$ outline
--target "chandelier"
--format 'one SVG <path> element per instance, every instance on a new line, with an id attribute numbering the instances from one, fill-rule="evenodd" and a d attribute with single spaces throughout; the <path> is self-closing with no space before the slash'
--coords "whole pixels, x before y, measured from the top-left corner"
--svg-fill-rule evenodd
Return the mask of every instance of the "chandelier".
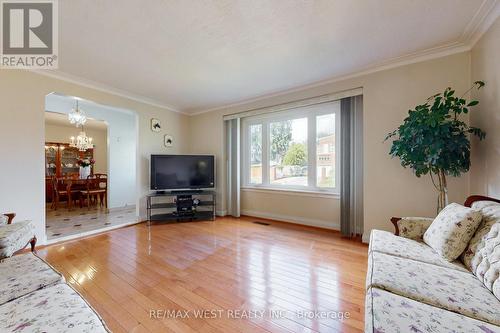
<path id="1" fill-rule="evenodd" d="M 71 124 L 75 124 L 76 128 L 82 126 L 86 123 L 87 119 L 87 118 L 84 112 L 80 109 L 79 108 L 78 104 L 78 100 L 76 100 L 76 108 L 72 109 L 70 113 L 68 114 L 68 118 Z"/>
<path id="2" fill-rule="evenodd" d="M 94 146 L 92 143 L 92 138 L 87 136 L 82 125 L 82 130 L 76 138 L 72 136 L 70 139 L 70 146 L 76 148 L 80 151 L 86 151 L 86 150 L 94 148 Z"/>

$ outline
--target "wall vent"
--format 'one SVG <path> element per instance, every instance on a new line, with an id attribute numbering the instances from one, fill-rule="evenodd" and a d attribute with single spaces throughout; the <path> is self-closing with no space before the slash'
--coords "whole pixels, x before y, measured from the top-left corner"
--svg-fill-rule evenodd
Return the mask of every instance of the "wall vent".
<path id="1" fill-rule="evenodd" d="M 253 221 L 253 223 L 266 226 L 269 226 L 270 224 L 265 222 L 259 221 Z"/>

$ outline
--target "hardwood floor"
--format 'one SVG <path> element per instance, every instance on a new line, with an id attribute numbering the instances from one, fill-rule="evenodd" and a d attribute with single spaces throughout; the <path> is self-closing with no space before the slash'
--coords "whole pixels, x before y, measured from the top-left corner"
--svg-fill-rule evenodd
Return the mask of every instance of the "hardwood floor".
<path id="1" fill-rule="evenodd" d="M 266 220 L 269 226 L 252 223 L 263 220 L 254 218 L 219 218 L 214 222 L 200 222 L 173 224 L 155 224 L 150 227 L 145 223 L 119 229 L 95 236 L 49 246 L 38 250 L 39 255 L 64 274 L 68 282 L 77 289 L 100 314 L 113 332 L 362 332 L 364 327 L 364 289 L 367 260 L 367 246 L 358 242 L 341 239 L 339 233 Z M 338 312 L 344 312 L 344 320 L 338 320 Z M 202 319 L 200 310 L 209 310 Z"/>

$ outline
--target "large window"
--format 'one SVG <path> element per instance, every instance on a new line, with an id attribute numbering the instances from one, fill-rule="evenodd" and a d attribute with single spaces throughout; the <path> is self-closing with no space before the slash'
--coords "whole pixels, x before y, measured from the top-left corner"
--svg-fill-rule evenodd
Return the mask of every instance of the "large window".
<path id="1" fill-rule="evenodd" d="M 243 178 L 244 186 L 251 187 L 338 192 L 338 158 L 340 114 L 340 102 L 336 101 L 312 106 L 298 108 L 288 111 L 247 118 L 243 122 Z"/>
<path id="2" fill-rule="evenodd" d="M 250 170 L 249 179 L 251 184 L 262 184 L 262 124 L 254 124 L 249 127 L 249 131 L 250 159 Z"/>

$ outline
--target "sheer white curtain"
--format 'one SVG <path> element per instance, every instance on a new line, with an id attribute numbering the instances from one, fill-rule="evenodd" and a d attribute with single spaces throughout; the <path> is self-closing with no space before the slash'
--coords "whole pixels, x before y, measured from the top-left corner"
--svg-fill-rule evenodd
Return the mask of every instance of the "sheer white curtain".
<path id="1" fill-rule="evenodd" d="M 225 120 L 226 136 L 227 175 L 227 203 L 228 215 L 236 217 L 240 217 L 240 170 L 241 152 L 240 154 L 241 123 L 240 118 L 233 118 L 235 119 Z"/>
<path id="2" fill-rule="evenodd" d="M 363 230 L 363 106 L 362 108 L 363 100 L 361 95 L 352 97 L 344 98 L 341 101 L 341 185 L 340 193 L 341 200 L 341 233 L 343 236 L 350 237 L 362 234 Z"/>

